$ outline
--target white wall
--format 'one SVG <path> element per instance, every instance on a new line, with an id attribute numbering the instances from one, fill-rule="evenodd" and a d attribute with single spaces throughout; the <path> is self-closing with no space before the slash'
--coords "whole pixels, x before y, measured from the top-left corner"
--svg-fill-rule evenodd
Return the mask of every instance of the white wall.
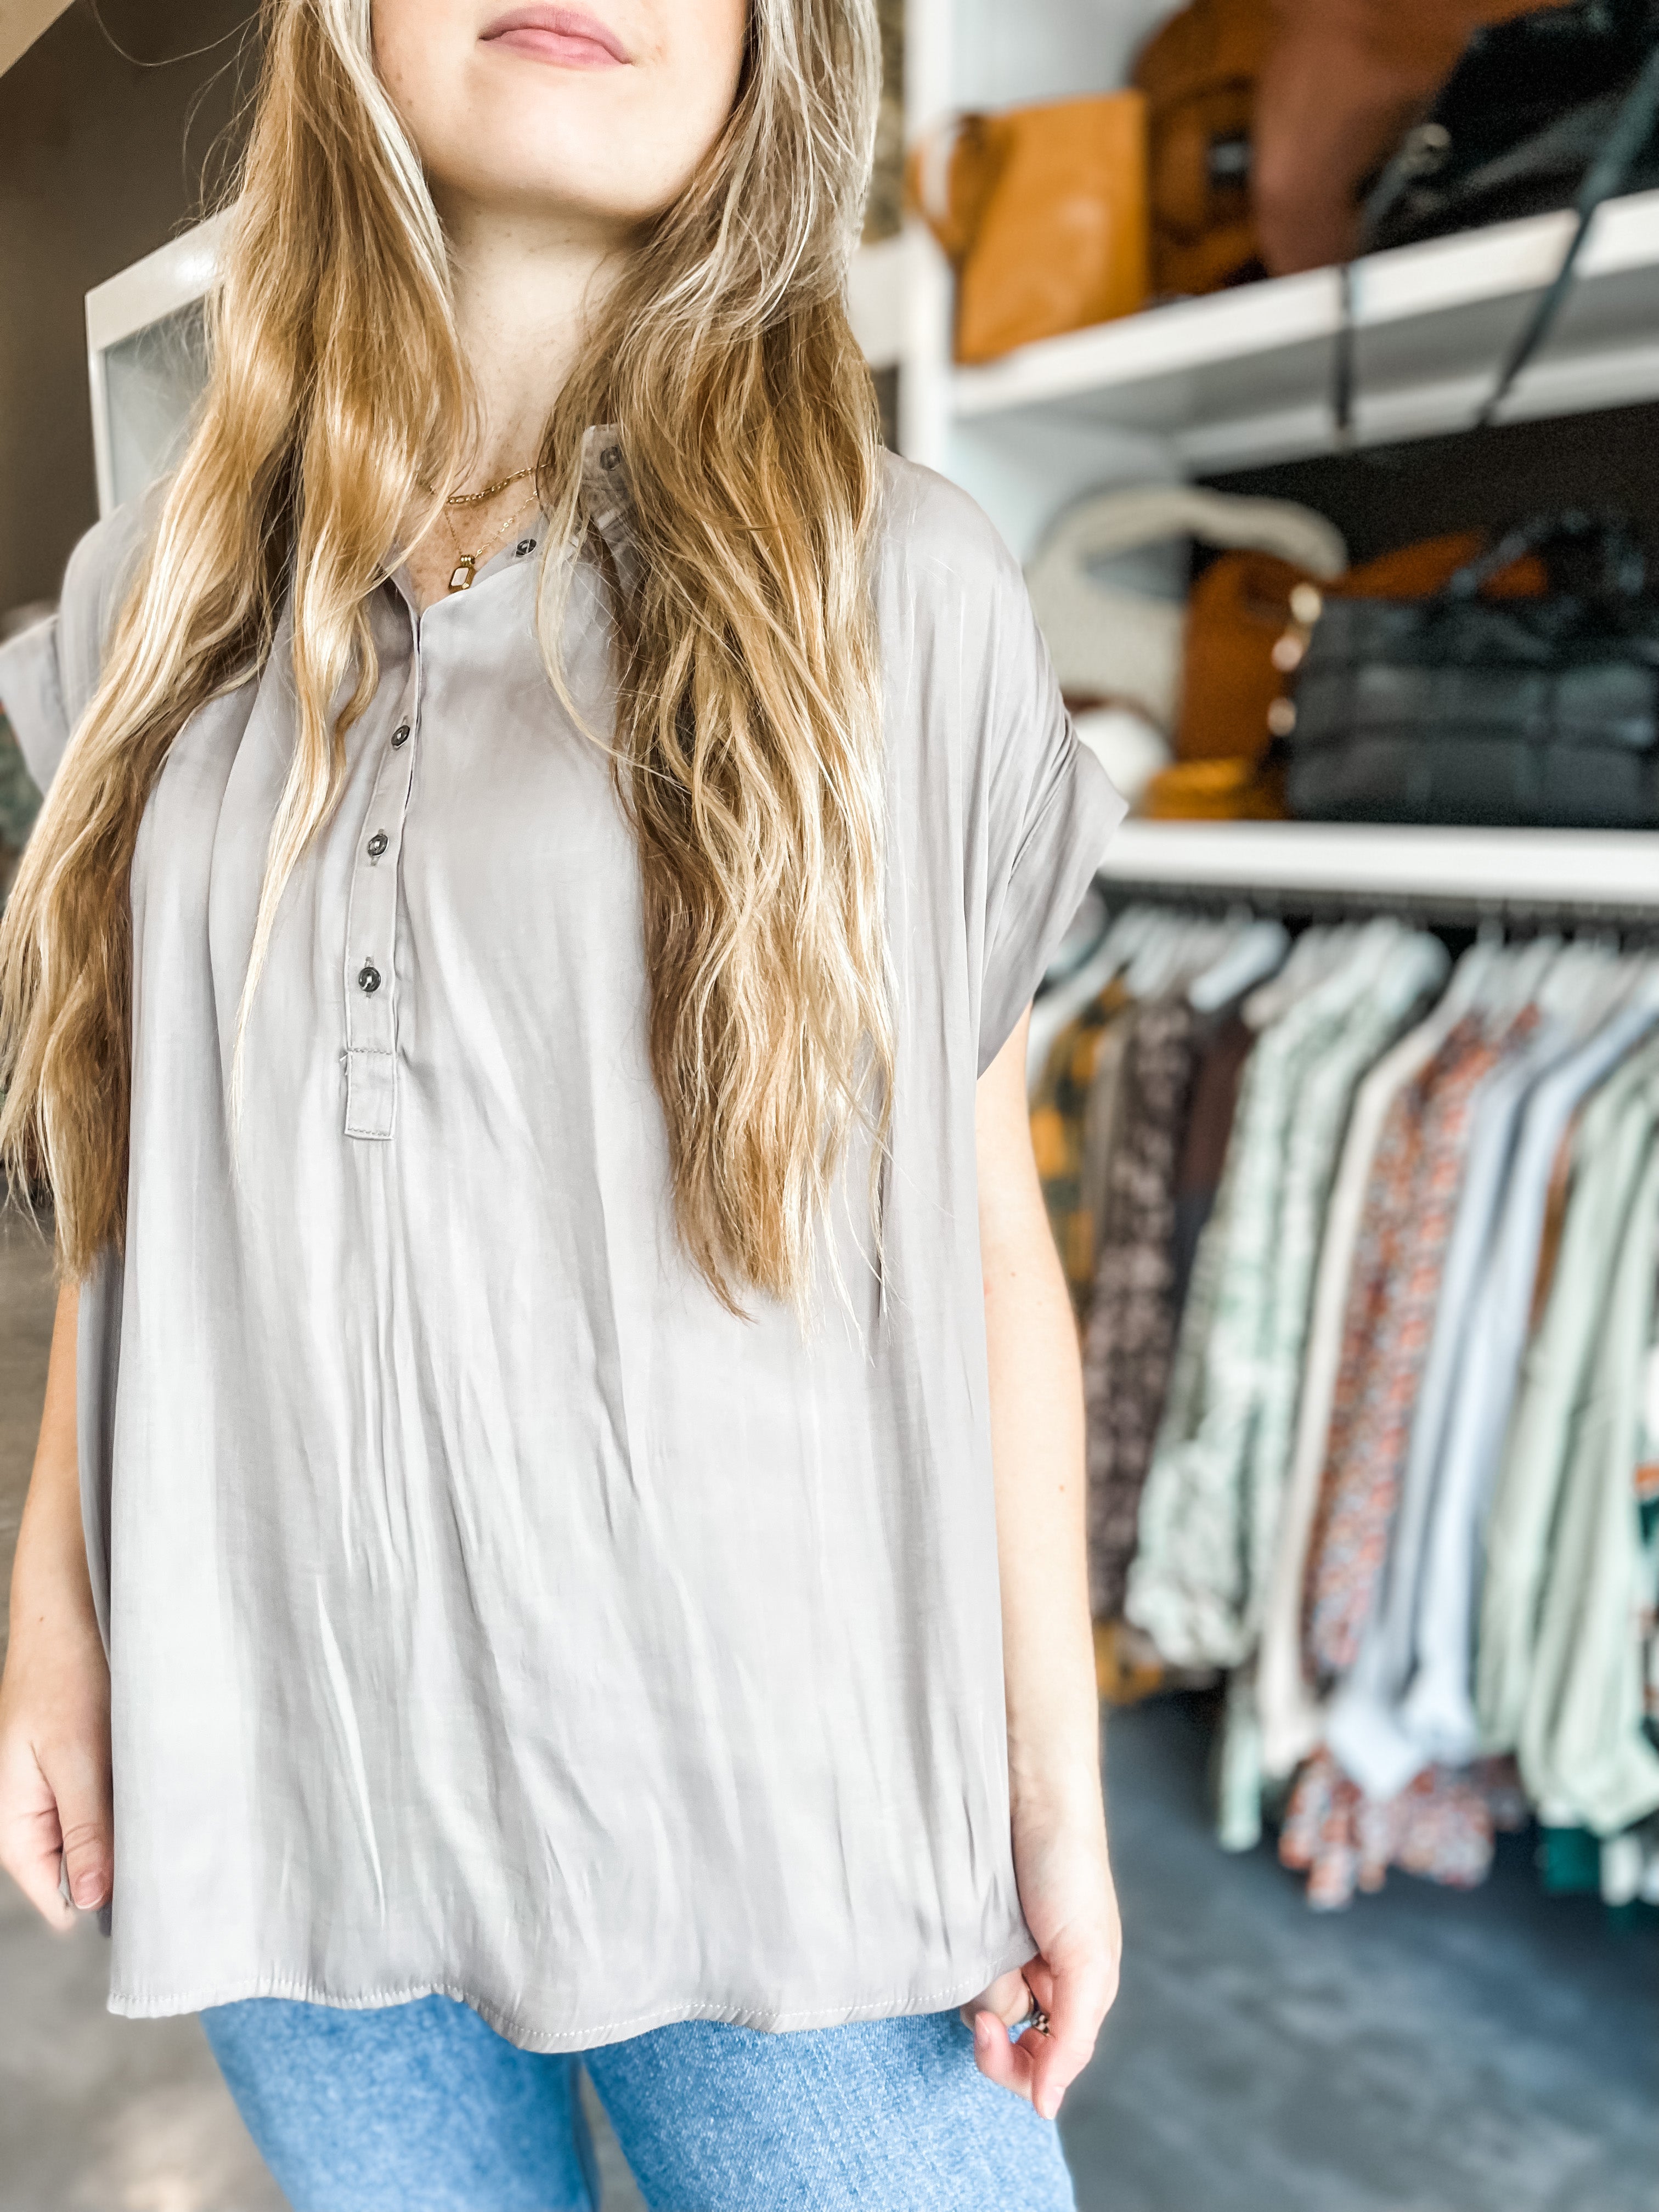
<path id="1" fill-rule="evenodd" d="M 0 79 L 0 610 L 55 595 L 69 550 L 97 514 L 86 349 L 85 293 L 163 243 L 197 214 L 202 168 L 232 118 L 238 87 L 236 31 L 252 15 L 254 0 L 98 0 L 107 37 L 86 0 L 75 0 Z M 112 40 L 138 58 L 124 60 Z"/>
<path id="2" fill-rule="evenodd" d="M 1114 89 L 1124 82 L 1133 58 L 1151 30 L 1174 11 L 1170 0 L 956 0 L 952 104 L 967 107 L 994 107 Z"/>

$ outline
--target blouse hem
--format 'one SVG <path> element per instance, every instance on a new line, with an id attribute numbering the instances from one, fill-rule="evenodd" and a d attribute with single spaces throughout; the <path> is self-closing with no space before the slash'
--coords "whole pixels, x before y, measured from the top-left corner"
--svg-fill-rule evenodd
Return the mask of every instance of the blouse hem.
<path id="1" fill-rule="evenodd" d="M 397 1988 L 343 1996 L 308 1982 L 252 1978 L 210 1991 L 150 1996 L 111 1990 L 106 2008 L 114 2015 L 136 2019 L 170 2017 L 258 1998 L 284 1999 L 348 2010 L 379 2009 L 438 1995 L 465 2003 L 506 2040 L 524 2050 L 554 2054 L 596 2048 L 686 2021 L 710 2021 L 770 2033 L 787 2033 L 850 2024 L 861 2020 L 905 2016 L 947 2010 L 975 1996 L 1002 1974 L 1013 1971 L 1039 1954 L 1027 1935 L 988 1965 L 958 1984 L 926 1993 L 911 1990 L 823 2008 L 788 2011 L 692 2002 L 675 2003 L 621 2020 L 549 2032 L 456 1984 L 434 1979 Z"/>

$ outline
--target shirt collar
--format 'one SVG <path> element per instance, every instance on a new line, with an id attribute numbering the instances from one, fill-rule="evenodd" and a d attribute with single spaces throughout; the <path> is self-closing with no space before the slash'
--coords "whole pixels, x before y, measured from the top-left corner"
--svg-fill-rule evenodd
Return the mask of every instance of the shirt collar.
<path id="1" fill-rule="evenodd" d="M 623 592 L 631 596 L 640 575 L 635 504 L 617 426 L 596 423 L 584 432 L 580 452 L 583 512 L 586 520 L 605 543 Z M 406 602 L 410 595 L 389 552 L 385 588 Z M 500 553 L 512 549 L 504 547 L 490 556 L 492 564 Z"/>
<path id="2" fill-rule="evenodd" d="M 583 501 L 587 520 L 601 537 L 610 554 L 623 594 L 632 595 L 640 574 L 634 499 L 617 426 L 601 423 L 586 428 L 582 438 L 580 468 Z"/>

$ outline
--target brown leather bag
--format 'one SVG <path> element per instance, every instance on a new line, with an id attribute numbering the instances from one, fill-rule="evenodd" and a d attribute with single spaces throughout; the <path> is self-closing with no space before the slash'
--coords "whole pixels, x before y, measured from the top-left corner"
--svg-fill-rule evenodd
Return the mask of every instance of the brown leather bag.
<path id="1" fill-rule="evenodd" d="M 1195 0 L 1162 26 L 1139 53 L 1132 80 L 1146 94 L 1152 288 L 1158 295 L 1206 293 L 1260 272 L 1250 191 L 1252 124 L 1256 82 L 1277 29 L 1273 0 Z"/>
<path id="2" fill-rule="evenodd" d="M 1281 274 L 1346 259 L 1356 244 L 1358 191 L 1433 98 L 1477 30 L 1551 4 L 1551 0 L 1194 0 L 1155 33 L 1137 58 L 1133 80 L 1147 94 L 1152 281 L 1155 295 L 1204 293 L 1265 273 Z"/>
<path id="3" fill-rule="evenodd" d="M 1216 558 L 1198 578 L 1189 594 L 1180 716 L 1174 737 L 1178 761 L 1258 760 L 1269 744 L 1268 712 L 1284 686 L 1281 673 L 1273 665 L 1273 653 L 1291 622 L 1291 599 L 1296 591 L 1323 589 L 1309 572 L 1271 554 L 1237 550 Z"/>
<path id="4" fill-rule="evenodd" d="M 1278 0 L 1279 27 L 1261 74 L 1255 108 L 1252 197 L 1261 258 L 1273 275 L 1310 269 L 1347 259 L 1358 246 L 1358 191 L 1430 104 L 1478 30 L 1553 4 L 1551 0 Z"/>
<path id="5" fill-rule="evenodd" d="M 913 149 L 907 167 L 908 195 L 957 269 L 956 358 L 965 364 L 988 361 L 1018 346 L 1134 312 L 1147 301 L 1145 102 L 1136 91 L 953 118 Z"/>

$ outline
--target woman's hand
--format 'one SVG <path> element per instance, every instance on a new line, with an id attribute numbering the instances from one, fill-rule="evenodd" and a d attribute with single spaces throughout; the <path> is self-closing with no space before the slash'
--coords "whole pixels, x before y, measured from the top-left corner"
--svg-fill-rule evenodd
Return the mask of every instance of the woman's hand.
<path id="1" fill-rule="evenodd" d="M 88 1911 L 108 1902 L 113 1859 L 110 1778 L 108 1676 L 98 1630 L 41 1590 L 32 1593 L 39 1606 L 34 1620 L 20 1638 L 15 1583 L 12 1637 L 0 1690 L 0 1863 L 52 1927 L 66 1929 L 76 1916 L 60 1893 L 60 1850 L 76 1906 Z"/>
<path id="2" fill-rule="evenodd" d="M 1082 1389 L 1075 1323 L 1048 1224 L 1031 1151 L 1024 1074 L 1027 1017 L 980 1080 L 976 1102 L 977 1165 L 1007 1719 L 1012 1852 L 1020 1903 L 1040 1955 L 965 2007 L 981 2070 L 1053 2118 L 1067 2087 L 1090 2061 L 1100 2025 L 1116 1993 L 1121 1938 L 1101 1796 L 1097 1706 L 1087 1589 Z M 1048 2016 L 1048 2033 L 1029 2027 L 1012 2043 L 1006 2031 L 1029 2014 L 1032 1996 Z"/>
<path id="3" fill-rule="evenodd" d="M 1083 1805 L 1072 1816 L 1033 1816 L 1015 1809 L 1013 1833 L 1016 1874 L 1024 1914 L 1041 1954 L 1022 1969 L 1002 1977 L 962 2013 L 974 2030 L 976 2063 L 990 2079 L 1028 2099 L 1047 2118 L 1057 2114 L 1065 2090 L 1089 2063 L 1102 2021 L 1116 1996 L 1121 1940 L 1118 1910 L 1097 1791 L 1092 1820 Z M 1029 2015 L 1033 1996 L 1048 2019 L 1048 2033 L 1029 2026 L 1016 2041 L 1007 2032 Z"/>
<path id="4" fill-rule="evenodd" d="M 76 1907 L 102 1906 L 111 1896 L 113 1866 L 108 1674 L 88 1577 L 81 1519 L 75 1426 L 75 1345 L 78 1297 L 72 1286 L 59 1296 L 39 1448 L 20 1532 L 11 1587 L 9 1646 L 0 1686 L 0 1863 L 52 1927 L 66 1929 L 76 1916 L 60 1893 L 60 1851 Z"/>

